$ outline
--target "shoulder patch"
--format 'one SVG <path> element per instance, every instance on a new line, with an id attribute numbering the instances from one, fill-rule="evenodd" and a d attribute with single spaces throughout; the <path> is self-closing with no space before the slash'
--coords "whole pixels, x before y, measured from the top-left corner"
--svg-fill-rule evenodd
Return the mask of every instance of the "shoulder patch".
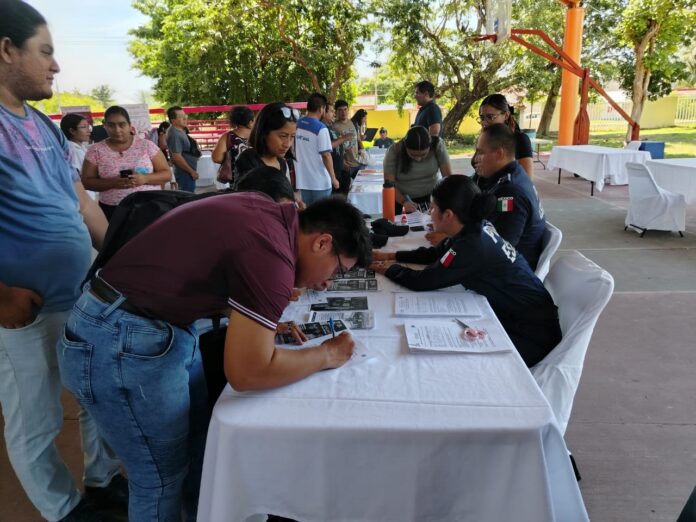
<path id="1" fill-rule="evenodd" d="M 496 204 L 496 210 L 499 212 L 512 212 L 514 209 L 514 197 L 498 197 Z"/>
<path id="2" fill-rule="evenodd" d="M 457 254 L 454 250 L 450 248 L 445 254 L 441 257 L 440 262 L 445 268 L 448 268 L 452 263 Z"/>

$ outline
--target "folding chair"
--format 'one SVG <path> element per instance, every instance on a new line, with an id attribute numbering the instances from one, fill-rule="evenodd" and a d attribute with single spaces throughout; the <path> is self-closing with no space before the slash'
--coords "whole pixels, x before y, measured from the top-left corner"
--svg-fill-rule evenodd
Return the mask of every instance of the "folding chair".
<path id="1" fill-rule="evenodd" d="M 548 273 L 551 259 L 558 249 L 562 240 L 562 231 L 556 227 L 547 221 L 546 220 L 544 233 L 542 237 L 542 251 L 538 260 L 535 273 L 542 282 Z"/>

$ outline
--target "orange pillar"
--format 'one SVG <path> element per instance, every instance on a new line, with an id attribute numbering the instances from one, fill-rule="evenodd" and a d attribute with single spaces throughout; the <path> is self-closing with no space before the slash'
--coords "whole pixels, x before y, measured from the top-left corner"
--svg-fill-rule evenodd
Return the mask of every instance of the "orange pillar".
<path id="1" fill-rule="evenodd" d="M 561 99 L 558 142 L 559 145 L 571 145 L 573 141 L 574 122 L 578 112 L 579 102 L 578 90 L 580 78 L 568 71 L 562 70 Z M 584 13 L 579 1 L 565 1 L 568 6 L 563 47 L 564 52 L 580 66 Z"/>

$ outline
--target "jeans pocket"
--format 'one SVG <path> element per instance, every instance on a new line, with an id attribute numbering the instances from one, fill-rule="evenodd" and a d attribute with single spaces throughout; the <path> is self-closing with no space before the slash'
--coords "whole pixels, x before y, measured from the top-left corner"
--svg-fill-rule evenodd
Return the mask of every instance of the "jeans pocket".
<path id="1" fill-rule="evenodd" d="M 133 324 L 126 326 L 126 338 L 123 347 L 122 356 L 140 359 L 155 359 L 163 357 L 167 355 L 171 349 L 174 343 L 174 332 L 172 327 L 165 323 L 161 327 Z"/>
<path id="2" fill-rule="evenodd" d="M 93 400 L 91 385 L 91 362 L 93 347 L 90 343 L 85 342 L 81 340 L 70 331 L 66 325 L 58 345 L 58 355 L 60 370 L 61 380 L 63 384 L 78 400 L 81 404 L 91 404 Z"/>

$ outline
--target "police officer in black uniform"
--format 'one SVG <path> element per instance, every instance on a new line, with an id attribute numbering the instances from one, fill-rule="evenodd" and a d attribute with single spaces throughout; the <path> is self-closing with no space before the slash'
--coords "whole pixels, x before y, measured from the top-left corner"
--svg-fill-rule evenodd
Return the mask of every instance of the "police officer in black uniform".
<path id="1" fill-rule="evenodd" d="M 494 124 L 483 129 L 478 141 L 476 151 L 476 166 L 477 172 L 473 179 L 482 191 L 496 195 L 496 210 L 489 218 L 500 235 L 522 253 L 531 268 L 535 271 L 542 248 L 542 240 L 545 227 L 545 218 L 536 189 L 528 175 L 515 159 L 516 138 L 513 132 L 505 124 Z"/>
<path id="2" fill-rule="evenodd" d="M 471 179 L 465 176 L 450 176 L 440 181 L 432 192 L 431 213 L 434 229 L 448 237 L 437 246 L 393 253 L 373 252 L 373 268 L 390 279 L 412 290 L 420 291 L 433 290 L 459 284 L 486 297 L 528 367 L 533 366 L 544 358 L 562 339 L 557 310 L 550 295 L 525 260 L 512 245 L 500 236 L 493 225 L 484 219 L 492 210 L 495 203 L 495 196 L 480 191 Z M 414 270 L 393 262 L 427 264 L 423 270 Z"/>

